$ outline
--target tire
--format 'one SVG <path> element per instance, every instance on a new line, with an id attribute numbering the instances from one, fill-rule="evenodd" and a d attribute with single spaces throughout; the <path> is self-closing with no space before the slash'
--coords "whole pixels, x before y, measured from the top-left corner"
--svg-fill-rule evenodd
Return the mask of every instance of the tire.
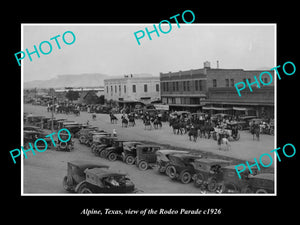
<path id="1" fill-rule="evenodd" d="M 68 180 L 68 176 L 65 176 L 63 179 L 63 187 L 66 191 L 71 192 L 72 192 L 72 187 L 69 185 L 72 185 L 73 181 Z"/>
<path id="2" fill-rule="evenodd" d="M 68 145 L 66 142 L 60 142 L 59 145 L 60 149 L 66 149 Z"/>
<path id="3" fill-rule="evenodd" d="M 235 184 L 231 183 L 224 185 L 223 186 L 223 193 L 237 193 L 239 192 L 238 189 Z"/>
<path id="4" fill-rule="evenodd" d="M 116 153 L 110 153 L 107 157 L 109 161 L 116 161 L 117 157 Z"/>
<path id="5" fill-rule="evenodd" d="M 128 155 L 127 157 L 126 155 L 125 162 L 125 163 L 129 165 L 133 165 L 135 162 L 135 157 L 134 157 L 130 155 Z"/>
<path id="6" fill-rule="evenodd" d="M 194 181 L 194 186 L 198 188 L 202 186 L 204 182 L 204 176 L 200 173 L 199 173 L 196 175 L 196 179 Z"/>
<path id="7" fill-rule="evenodd" d="M 218 185 L 216 179 L 212 178 L 209 178 L 208 181 L 207 187 L 208 191 L 213 192 L 215 192 L 217 189 Z"/>
<path id="8" fill-rule="evenodd" d="M 179 176 L 180 181 L 184 184 L 187 184 L 191 182 L 192 176 L 190 172 L 186 170 L 185 170 L 181 172 Z"/>
<path id="9" fill-rule="evenodd" d="M 259 189 L 254 193 L 261 194 L 267 194 L 268 192 L 264 189 Z"/>
<path id="10" fill-rule="evenodd" d="M 145 161 L 143 160 L 138 163 L 138 168 L 143 171 L 147 170 L 148 168 L 148 163 Z"/>
<path id="11" fill-rule="evenodd" d="M 170 165 L 170 166 L 167 167 L 166 172 L 166 173 L 171 179 L 175 179 L 177 174 L 176 168 L 175 167 Z"/>
<path id="12" fill-rule="evenodd" d="M 77 189 L 77 193 L 83 193 L 88 194 L 89 193 L 93 193 L 86 183 L 82 183 L 84 184 L 81 184 L 79 188 Z"/>
<path id="13" fill-rule="evenodd" d="M 85 136 L 80 136 L 79 139 L 80 144 L 84 144 L 86 140 Z"/>

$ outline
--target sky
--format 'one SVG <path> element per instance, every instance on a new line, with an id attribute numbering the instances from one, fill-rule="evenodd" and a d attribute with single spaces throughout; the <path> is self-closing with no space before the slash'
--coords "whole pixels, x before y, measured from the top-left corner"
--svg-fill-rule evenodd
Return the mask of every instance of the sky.
<path id="1" fill-rule="evenodd" d="M 73 75 L 87 73 L 99 73 L 111 76 L 120 76 L 126 74 L 132 74 L 147 73 L 158 77 L 160 72 L 172 72 L 203 68 L 203 61 L 211 61 L 211 68 L 216 68 L 218 59 L 220 68 L 231 69 L 237 68 L 249 70 L 258 69 L 269 69 L 275 66 L 275 52 L 276 30 L 274 24 L 188 24 L 180 23 L 180 28 L 174 23 L 170 32 L 166 34 L 159 32 L 158 23 L 155 23 L 160 36 L 158 37 L 155 32 L 151 34 L 152 41 L 148 37 L 145 31 L 146 26 L 149 31 L 153 30 L 153 24 L 60 24 L 22 24 L 23 33 L 22 52 L 26 49 L 30 52 L 34 51 L 34 45 L 39 49 L 40 42 L 49 41 L 52 46 L 52 52 L 46 56 L 41 53 L 39 59 L 36 54 L 31 54 L 32 62 L 26 55 L 22 62 L 24 82 L 35 80 L 45 80 L 67 74 Z M 62 37 L 66 31 L 72 31 L 76 38 L 74 44 L 68 45 L 63 42 Z M 141 45 L 137 43 L 134 33 L 142 29 L 145 33 L 145 38 L 140 39 Z M 60 50 L 54 40 L 49 39 L 58 35 L 61 35 L 57 39 L 60 45 Z M 67 33 L 65 37 L 67 42 L 72 42 L 72 36 Z M 169 25 L 165 23 L 161 28 L 165 31 L 169 30 Z M 46 53 L 50 48 L 44 43 L 42 48 Z"/>

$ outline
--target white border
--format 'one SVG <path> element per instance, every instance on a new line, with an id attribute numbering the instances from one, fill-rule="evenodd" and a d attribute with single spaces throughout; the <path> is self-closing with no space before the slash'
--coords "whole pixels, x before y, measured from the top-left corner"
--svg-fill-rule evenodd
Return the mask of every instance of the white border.
<path id="1" fill-rule="evenodd" d="M 73 194 L 65 193 L 67 194 L 59 193 L 24 193 L 24 180 L 23 176 L 24 166 L 24 160 L 22 155 L 21 158 L 21 196 L 86 196 L 86 197 L 90 196 L 94 197 L 95 196 L 199 196 L 203 197 L 210 196 L 271 196 L 277 196 L 277 157 L 274 151 L 274 170 L 275 182 L 274 193 L 270 194 L 247 194 L 243 193 L 239 194 L 218 194 L 184 193 L 153 193 L 149 194 L 144 193 L 128 194 Z M 105 23 L 101 24 L 97 23 L 98 24 L 82 23 L 78 24 L 74 23 L 63 24 L 59 23 L 43 23 L 39 24 L 33 23 L 21 23 L 21 52 L 24 48 L 23 41 L 24 36 L 23 33 L 23 27 L 26 26 L 121 26 L 135 26 L 133 25 L 146 26 L 152 23 L 141 23 L 119 24 L 118 23 L 110 24 Z M 261 24 L 253 23 L 228 23 L 224 24 L 212 23 L 206 23 L 202 24 L 196 23 L 191 24 L 180 24 L 180 26 L 270 26 L 274 25 L 274 67 L 277 66 L 277 23 L 265 23 Z M 274 149 L 278 148 L 277 147 L 277 76 L 275 76 L 275 70 L 274 73 L 274 84 L 275 88 L 274 93 L 274 125 L 275 129 L 274 138 Z M 24 64 L 21 60 L 21 146 L 23 146 L 23 121 L 24 111 L 23 113 L 24 105 L 24 87 L 23 80 Z"/>

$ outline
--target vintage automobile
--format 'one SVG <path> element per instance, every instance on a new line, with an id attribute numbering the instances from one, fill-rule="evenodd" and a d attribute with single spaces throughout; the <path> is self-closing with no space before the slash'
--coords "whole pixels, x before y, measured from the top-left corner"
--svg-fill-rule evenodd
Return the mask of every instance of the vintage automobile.
<path id="1" fill-rule="evenodd" d="M 53 144 L 51 138 L 49 137 L 44 137 L 48 135 L 48 134 L 44 132 L 31 130 L 25 130 L 23 131 L 24 137 L 23 135 L 24 141 L 24 148 L 29 148 L 29 144 L 30 142 L 33 147 L 35 142 L 35 141 L 40 138 L 44 139 L 47 143 L 47 149 L 52 148 Z M 41 150 L 45 149 L 45 144 L 43 141 L 39 141 L 36 143 L 36 147 Z"/>
<path id="2" fill-rule="evenodd" d="M 102 136 L 100 139 L 99 143 L 94 147 L 93 151 L 96 156 L 100 156 L 100 157 L 104 158 L 103 151 L 104 150 L 106 149 L 104 148 L 110 147 L 112 146 L 114 142 L 117 138 L 116 137 L 108 136 Z"/>
<path id="3" fill-rule="evenodd" d="M 133 142 L 124 142 L 123 145 L 123 149 L 122 156 L 123 160 L 126 164 L 133 165 L 135 163 L 136 157 L 136 150 L 137 146 L 142 145 L 144 144 L 140 142 L 136 142 L 132 141 Z"/>
<path id="4" fill-rule="evenodd" d="M 170 161 L 169 156 L 173 154 L 184 154 L 189 152 L 187 151 L 174 150 L 166 149 L 161 149 L 163 150 L 159 150 L 156 152 L 157 160 L 158 171 L 161 173 L 166 173 L 167 169 L 170 164 Z"/>
<path id="5" fill-rule="evenodd" d="M 91 132 L 95 132 L 99 131 L 99 128 L 97 127 L 89 127 L 91 126 L 81 129 L 78 133 L 79 141 L 80 144 L 86 144 L 89 140 L 91 134 L 89 133 Z"/>
<path id="6" fill-rule="evenodd" d="M 81 130 L 82 126 L 83 125 L 77 122 L 71 121 L 63 121 L 61 125 L 61 128 L 58 129 L 64 128 L 68 129 L 73 137 L 78 137 L 77 133 Z"/>
<path id="7" fill-rule="evenodd" d="M 167 169 L 166 174 L 172 179 L 177 179 L 181 181 L 182 183 L 186 184 L 192 181 L 192 176 L 196 173 L 195 166 L 195 161 L 202 158 L 201 154 L 188 153 L 186 154 L 173 154 L 169 156 L 170 162 L 170 164 Z"/>
<path id="8" fill-rule="evenodd" d="M 56 144 L 56 150 L 59 151 L 65 151 L 69 152 L 73 150 L 74 148 L 74 140 L 73 142 L 72 137 L 70 137 L 70 140 L 66 142 L 63 142 L 59 139 L 57 139 Z M 61 132 L 60 134 L 60 138 L 63 140 L 67 140 L 69 138 L 69 134 L 67 133 Z"/>
<path id="9" fill-rule="evenodd" d="M 41 127 L 43 123 L 43 120 L 44 116 L 35 115 L 29 114 L 31 115 L 27 115 L 26 118 L 26 125 L 30 125 L 34 126 Z"/>
<path id="10" fill-rule="evenodd" d="M 249 177 L 249 185 L 246 189 L 245 192 L 248 193 L 254 193 L 263 194 L 270 193 L 274 193 L 274 174 L 270 173 L 260 173 L 262 174 L 257 174 L 259 175 Z"/>
<path id="11" fill-rule="evenodd" d="M 222 169 L 225 166 L 231 165 L 231 161 L 219 159 L 209 158 L 203 158 L 195 160 L 195 173 L 192 178 L 196 187 L 200 187 L 202 189 L 206 189 L 211 192 L 215 192 L 221 185 L 223 180 Z"/>
<path id="12" fill-rule="evenodd" d="M 111 134 L 106 132 L 102 130 L 103 131 L 95 131 L 89 132 L 88 137 L 89 143 L 87 145 L 91 147 L 92 152 L 94 152 L 96 146 L 100 145 L 101 143 L 101 138 L 104 137 L 111 137 Z"/>
<path id="13" fill-rule="evenodd" d="M 126 193 L 135 192 L 135 188 L 133 183 L 130 180 L 125 174 L 108 170 L 109 166 L 85 161 L 72 161 L 67 163 L 67 175 L 63 179 L 63 186 L 65 190 L 69 192 L 86 193 Z"/>
<path id="14" fill-rule="evenodd" d="M 124 143 L 128 141 L 124 140 L 114 139 L 111 147 L 108 147 L 103 150 L 102 151 L 100 157 L 106 158 L 110 161 L 114 161 L 118 159 L 122 159 L 122 155 L 124 147 Z"/>
<path id="15" fill-rule="evenodd" d="M 237 122 L 238 124 L 238 129 L 241 130 L 248 130 L 250 128 L 249 125 L 249 121 L 252 119 L 258 118 L 255 116 L 240 116 Z"/>
<path id="16" fill-rule="evenodd" d="M 146 170 L 149 168 L 153 168 L 156 164 L 156 151 L 157 151 L 161 148 L 160 146 L 152 145 L 138 145 L 136 148 L 136 159 L 135 163 L 141 171 L 142 170 Z"/>
<path id="17" fill-rule="evenodd" d="M 249 178 L 257 175 L 258 171 L 258 169 L 254 167 L 255 168 L 251 168 L 252 172 L 252 175 L 250 172 L 248 168 L 244 171 L 240 173 L 241 178 L 238 177 L 235 167 L 235 165 L 230 165 L 222 168 L 223 173 L 223 179 L 221 192 L 224 193 L 246 193 L 248 189 L 249 185 Z"/>
<path id="18" fill-rule="evenodd" d="M 42 132 L 42 129 L 40 127 L 34 126 L 27 126 L 29 125 L 23 127 L 24 132 L 25 131 L 29 131 Z"/>

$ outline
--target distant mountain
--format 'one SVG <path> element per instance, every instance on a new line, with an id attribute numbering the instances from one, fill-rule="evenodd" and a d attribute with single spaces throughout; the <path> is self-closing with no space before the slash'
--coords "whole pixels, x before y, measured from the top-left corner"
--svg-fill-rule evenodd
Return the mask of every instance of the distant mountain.
<path id="1" fill-rule="evenodd" d="M 122 76 L 111 76 L 98 73 L 94 73 L 93 74 L 89 74 L 67 75 L 58 75 L 57 77 L 49 79 L 50 80 L 37 80 L 26 82 L 24 82 L 24 89 L 39 88 L 53 88 L 74 87 L 95 87 L 104 86 L 104 79 L 119 78 L 124 77 L 124 75 Z M 133 74 L 134 77 L 138 77 L 151 76 L 153 75 L 145 73 L 141 73 L 139 74 Z"/>
<path id="2" fill-rule="evenodd" d="M 94 74 L 90 74 L 68 75 L 58 75 L 57 77 L 47 80 L 37 80 L 26 82 L 24 82 L 24 87 L 25 89 L 36 88 L 52 88 L 73 87 L 95 87 L 104 86 L 104 84 L 103 80 L 106 79 L 111 78 L 111 76 L 96 73 Z"/>

